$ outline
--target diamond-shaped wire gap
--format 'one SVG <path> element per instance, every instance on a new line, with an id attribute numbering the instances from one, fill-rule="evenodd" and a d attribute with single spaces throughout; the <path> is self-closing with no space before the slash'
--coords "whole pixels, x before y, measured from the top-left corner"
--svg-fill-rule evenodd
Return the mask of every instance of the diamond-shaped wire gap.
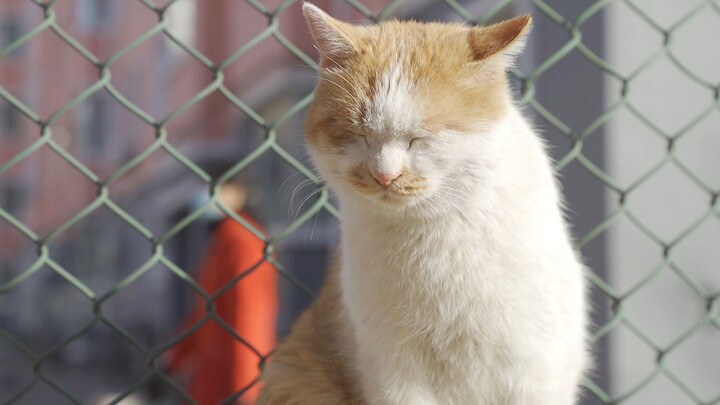
<path id="1" fill-rule="evenodd" d="M 60 2 L 53 7 L 57 17 L 57 24 L 76 41 L 100 59 L 105 60 L 150 29 L 157 24 L 158 19 L 156 14 L 137 1 L 107 0 L 98 3 L 94 0 L 78 0 L 76 4 Z M 94 2 L 98 5 L 89 4 Z"/>
<path id="2" fill-rule="evenodd" d="M 167 124 L 167 142 L 216 180 L 222 173 L 239 160 L 248 155 L 264 140 L 264 129 L 257 125 L 255 121 L 217 90 L 191 106 L 182 114 Z M 249 110 L 253 117 L 259 117 L 255 111 Z M 250 107 L 241 100 L 242 106 Z"/>
<path id="3" fill-rule="evenodd" d="M 188 258 L 178 248 L 168 249 L 167 255 L 161 259 L 161 267 L 170 273 L 164 275 L 168 278 L 165 283 L 172 286 L 172 294 L 170 298 L 173 304 L 166 318 L 166 327 L 159 331 L 159 339 L 155 342 L 148 361 L 170 356 L 174 346 L 188 343 L 182 343 L 189 335 L 193 334 L 211 320 L 206 311 L 207 303 L 211 300 L 211 296 L 200 283 L 205 283 L 207 275 L 200 276 L 201 266 L 207 255 L 207 240 L 203 241 L 191 240 L 190 243 L 199 242 L 204 244 L 198 250 L 193 252 L 195 257 Z M 206 228 L 203 235 L 194 235 L 194 239 L 207 239 L 212 228 Z M 185 264 L 185 268 L 181 267 L 166 256 L 172 256 L 177 260 Z M 181 235 L 191 229 L 191 227 L 182 231 Z"/>
<path id="4" fill-rule="evenodd" d="M 600 81 L 606 74 L 599 69 L 597 65 L 586 58 L 577 50 L 571 50 L 554 64 L 549 66 L 537 79 L 538 83 L 537 88 L 538 97 L 543 98 L 543 106 L 566 125 L 572 128 L 574 132 L 579 133 L 598 119 L 598 114 L 586 114 L 584 109 L 568 109 L 566 103 L 557 97 L 547 96 L 559 88 L 563 88 L 563 83 L 566 79 L 568 70 L 578 75 L 597 77 Z M 588 88 L 577 87 L 572 90 L 587 95 L 585 102 L 603 108 L 603 101 L 600 94 L 593 94 L 596 83 L 587 83 Z"/>
<path id="5" fill-rule="evenodd" d="M 285 47 L 282 43 L 275 38 L 276 44 L 271 45 L 276 48 L 277 44 L 286 50 L 279 52 L 283 54 L 284 61 L 277 60 L 272 63 L 280 67 L 287 67 L 288 63 L 295 67 L 301 67 L 308 69 L 310 73 L 314 73 L 316 66 L 314 62 L 318 60 L 314 41 L 311 36 L 306 24 L 300 23 L 303 21 L 302 12 L 302 2 L 298 1 L 285 8 L 281 14 L 276 17 L 278 24 L 276 30 L 278 34 L 285 38 L 303 54 L 300 58 Z M 365 20 L 364 16 L 353 12 L 352 14 L 358 21 Z M 350 9 L 349 5 L 338 3 L 336 9 Z M 303 62 L 302 57 L 308 58 L 311 63 Z M 275 49 L 273 53 L 278 52 Z"/>
<path id="6" fill-rule="evenodd" d="M 268 26 L 268 19 L 251 5 L 244 1 L 235 2 L 223 1 L 205 4 L 198 8 L 196 1 L 188 0 L 179 0 L 170 6 L 166 14 L 168 25 L 167 31 L 168 35 L 193 49 L 206 57 L 208 61 L 218 66 L 238 49 L 254 41 Z"/>
<path id="7" fill-rule="evenodd" d="M 296 70 L 305 74 L 308 81 L 315 78 L 316 74 L 315 52 L 309 32 L 304 24 L 298 24 L 300 13 L 299 3 L 284 12 L 269 26 L 258 24 L 258 19 L 253 20 L 254 31 L 247 33 L 255 35 L 237 46 L 227 47 L 227 57 L 220 62 L 226 78 L 225 83 L 227 87 L 237 94 L 242 94 L 242 99 L 260 91 L 263 86 L 270 88 L 278 88 L 278 81 L 288 80 L 281 75 L 285 72 Z M 257 77 L 260 81 L 247 81 L 246 77 Z"/>
<path id="8" fill-rule="evenodd" d="M 230 396 L 238 392 L 224 384 L 220 384 L 204 377 L 219 370 L 223 370 L 227 373 L 234 373 L 233 368 L 237 366 L 236 359 L 242 356 L 253 364 L 260 364 L 261 358 L 245 345 L 238 340 L 234 334 L 229 332 L 212 319 L 193 333 L 189 334 L 185 339 L 164 353 L 166 360 L 170 362 L 171 368 L 167 373 L 163 375 L 163 380 L 174 383 L 176 387 L 186 392 L 185 397 L 192 396 L 200 386 L 212 386 L 215 403 L 219 403 L 224 398 Z M 260 370 L 258 366 L 257 374 L 246 376 L 242 381 L 235 375 L 235 385 L 238 389 L 243 388 L 255 382 L 259 376 Z M 209 339 L 215 344 L 198 344 Z M 182 377 L 188 374 L 193 375 L 190 379 Z"/>
<path id="9" fill-rule="evenodd" d="M 109 198 L 157 237 L 171 227 L 177 220 L 177 214 L 195 205 L 197 200 L 207 192 L 206 182 L 196 174 L 170 156 L 162 149 L 156 149 L 137 165 L 126 172 L 109 186 Z"/>
<path id="10" fill-rule="evenodd" d="M 565 22 L 574 22 L 592 7 L 599 6 L 597 3 L 603 3 L 603 0 L 598 0 L 591 3 L 585 8 L 577 7 L 564 7 L 561 5 L 556 5 L 556 2 L 545 0 L 531 0 L 531 2 L 537 10 L 533 15 L 540 13 L 547 14 L 554 21 L 561 26 Z"/>
<path id="11" fill-rule="evenodd" d="M 623 47 L 613 46 L 600 48 L 601 44 L 583 43 L 588 49 L 597 55 L 604 55 L 603 59 L 617 72 L 622 76 L 627 77 L 650 59 L 663 45 L 664 35 L 631 9 L 624 1 L 612 1 L 607 6 L 602 18 L 612 23 L 612 29 L 607 30 L 607 43 L 612 44 L 622 43 Z M 597 14 L 588 21 L 602 16 Z"/>
<path id="12" fill-rule="evenodd" d="M 617 219 L 606 231 L 607 236 L 608 266 L 611 270 L 608 281 L 619 294 L 626 294 L 628 290 L 635 288 L 643 280 L 650 277 L 657 272 L 661 271 L 662 265 L 661 260 L 664 249 L 658 243 L 650 238 L 624 215 L 620 214 Z M 613 205 L 611 200 L 609 204 Z"/>
<path id="13" fill-rule="evenodd" d="M 632 216 L 638 220 L 662 241 L 669 242 L 678 236 L 708 211 L 708 194 L 694 183 L 681 171 L 675 165 L 669 164 L 659 169 L 656 173 L 641 183 L 627 197 L 627 207 Z"/>
<path id="14" fill-rule="evenodd" d="M 34 379 L 33 368 L 33 361 L 10 344 L 4 339 L 0 338 L 0 363 L 4 365 L 8 365 L 12 364 L 12 367 L 4 367 L 0 368 L 0 403 L 6 403 L 11 399 L 23 395 L 23 392 L 32 387 Z M 0 330 L 11 335 L 17 335 L 17 330 L 20 326 L 17 319 L 11 318 L 4 314 L 0 316 Z M 0 303 L 6 301 L 0 297 Z M 7 307 L 3 303 L 1 307 Z"/>
<path id="15" fill-rule="evenodd" d="M 424 16 L 433 15 L 436 20 L 450 22 L 463 22 L 473 25 L 485 25 L 515 16 L 519 13 L 511 0 L 496 0 L 484 2 L 460 1 L 451 0 L 429 3 L 417 0 L 400 0 L 377 3 L 377 7 L 371 7 L 378 10 L 373 13 L 373 20 L 383 21 L 395 18 L 402 19 L 414 18 L 420 20 Z"/>
<path id="16" fill-rule="evenodd" d="M 167 345 L 161 350 L 149 351 L 148 347 L 162 341 L 171 328 L 177 328 L 177 313 L 169 309 L 173 304 L 177 304 L 177 300 L 169 300 L 166 295 L 151 297 L 150 301 L 154 306 L 157 313 L 158 302 L 162 313 L 154 317 L 146 318 L 144 323 L 137 325 L 137 319 L 134 315 L 126 313 L 128 296 L 122 292 L 128 289 L 141 289 L 149 290 L 147 286 L 137 286 L 137 281 L 153 271 L 161 287 L 155 286 L 155 291 L 162 290 L 168 283 L 167 273 L 162 271 L 163 265 L 151 261 L 136 270 L 134 274 L 117 286 L 111 294 L 106 294 L 102 299 L 102 305 L 99 320 L 114 332 L 116 336 L 122 339 L 142 354 L 142 361 L 136 359 L 135 363 L 144 363 L 144 373 L 123 391 L 108 394 L 114 402 L 124 400 L 128 395 L 132 396 L 139 387 L 144 386 L 145 391 L 151 402 L 157 401 L 157 397 L 171 395 L 179 401 L 195 402 L 184 390 L 179 383 L 165 373 L 165 365 L 158 362 L 158 357 L 163 356 L 165 351 L 171 345 Z M 162 319 L 165 323 L 149 322 L 154 319 Z"/>
<path id="17" fill-rule="evenodd" d="M 602 128 L 605 134 L 606 147 L 608 151 L 605 158 L 608 173 L 621 188 L 626 189 L 654 172 L 667 158 L 667 152 L 668 142 L 658 135 L 641 120 L 625 108 L 621 107 L 615 111 L 612 117 Z"/>
<path id="18" fill-rule="evenodd" d="M 534 26 L 542 26 L 545 31 L 543 35 L 548 37 L 550 42 L 554 44 L 565 42 L 571 34 L 568 31 L 566 24 L 568 21 L 564 16 L 560 14 L 545 3 L 541 2 L 531 2 L 529 14 L 532 14 Z M 500 3 L 496 1 L 495 4 Z"/>
<path id="19" fill-rule="evenodd" d="M 717 128 L 720 127 L 720 113 L 715 111 L 684 134 L 675 147 L 675 158 L 705 185 L 710 188 L 716 190 L 720 189 L 720 163 L 713 152 L 720 150 L 720 137 L 717 136 Z"/>
<path id="20" fill-rule="evenodd" d="M 628 405 L 663 404 L 684 405 L 696 405 L 696 403 L 683 391 L 670 381 L 667 376 L 660 374 L 641 389 L 622 399 L 620 403 Z"/>
<path id="21" fill-rule="evenodd" d="M 720 394 L 720 387 L 716 384 L 720 377 L 720 330 L 711 326 L 705 326 L 694 333 L 686 340 L 668 354 L 666 361 L 666 367 L 693 392 L 701 398 L 706 401 Z"/>
<path id="22" fill-rule="evenodd" d="M 56 389 L 43 381 L 38 381 L 30 390 L 10 404 L 29 405 L 39 404 L 76 405 L 79 403 L 70 400 Z"/>
<path id="23" fill-rule="evenodd" d="M 70 138 L 63 145 L 67 151 L 101 178 L 105 178 L 144 151 L 153 141 L 155 134 L 155 129 L 123 106 L 109 93 L 105 89 L 101 89 L 61 116 L 52 126 L 54 139 L 65 137 Z"/>
<path id="24" fill-rule="evenodd" d="M 249 402 L 251 397 L 246 394 L 249 390 L 258 388 L 260 383 L 260 377 L 258 373 L 258 377 L 253 381 L 249 383 L 231 395 L 227 397 L 218 403 L 218 405 L 230 405 L 235 404 L 239 399 L 242 403 Z"/>
<path id="25" fill-rule="evenodd" d="M 229 180 L 243 183 L 248 188 L 247 205 L 257 216 L 266 227 L 287 227 L 289 194 L 301 181 L 314 176 L 307 167 L 310 163 L 304 150 L 302 117 L 308 104 L 307 92 L 310 85 L 298 87 L 296 91 L 288 91 L 291 78 L 286 77 L 270 90 L 262 86 L 240 97 L 251 100 L 251 105 L 262 120 L 274 122 L 274 129 L 269 132 L 251 119 L 235 114 L 239 119 L 233 123 L 232 119 L 234 113 L 230 112 L 230 119 L 227 125 L 234 124 L 231 147 L 225 146 L 225 158 L 220 161 L 215 157 L 212 175 L 216 180 L 223 181 Z M 257 151 L 267 151 L 258 155 Z M 276 226 L 269 222 L 281 224 Z"/>
<path id="26" fill-rule="evenodd" d="M 18 71 L 11 83 L 17 82 L 9 88 L 16 88 L 29 89 L 28 83 L 32 83 L 32 88 L 43 89 L 43 96 L 39 96 L 32 91 L 21 91 L 13 95 L 29 108 L 43 118 L 50 116 L 98 80 L 98 69 L 74 49 L 50 30 L 45 30 L 27 42 L 28 52 L 37 50 L 38 57 L 32 63 L 32 69 L 25 69 Z M 51 49 L 53 52 L 41 52 L 40 49 Z M 57 60 L 63 60 L 61 64 L 56 63 Z M 73 80 L 67 80 L 70 76 Z"/>
<path id="27" fill-rule="evenodd" d="M 274 143 L 277 135 L 273 135 L 264 140 L 255 148 L 248 149 L 248 154 L 238 161 L 224 162 L 218 162 L 215 167 L 218 171 L 209 175 L 199 167 L 195 165 L 177 150 L 173 150 L 167 144 L 162 147 L 167 151 L 173 153 L 173 158 L 181 162 L 185 168 L 191 168 L 193 173 L 197 176 L 204 176 L 200 179 L 205 181 L 206 185 L 205 190 L 195 194 L 192 206 L 186 204 L 186 209 L 183 213 L 183 217 L 175 220 L 175 224 L 162 235 L 159 240 L 164 242 L 172 238 L 191 223 L 204 215 L 216 216 L 220 211 L 233 217 L 260 238 L 265 238 L 264 233 L 235 213 L 238 208 L 218 203 L 217 187 L 209 187 L 210 183 L 221 185 L 229 181 L 235 183 L 239 181 L 244 182 L 244 187 L 248 188 L 249 180 L 243 176 L 248 166 L 256 162 Z M 246 196 L 256 195 L 251 187 Z M 255 178 L 249 181 L 257 181 Z M 219 177 L 214 177 L 219 173 Z"/>
<path id="28" fill-rule="evenodd" d="M 674 65 L 666 56 L 658 59 L 630 82 L 627 99 L 635 110 L 656 126 L 666 133 L 674 133 L 680 130 L 706 110 L 713 99 L 713 92 L 691 79 Z M 665 102 L 657 102 L 661 99 Z"/>
<path id="29" fill-rule="evenodd" d="M 655 350 L 649 346 L 624 324 L 618 324 L 609 335 L 609 345 L 613 348 L 610 352 L 610 385 L 612 389 L 612 397 L 616 398 L 627 395 L 652 378 L 657 371 L 655 361 L 657 354 Z"/>
<path id="30" fill-rule="evenodd" d="M 47 146 L 42 146 L 30 156 L 12 169 L 0 176 L 4 181 L 11 182 L 22 180 L 24 184 L 33 184 L 32 190 L 28 187 L 25 191 L 26 195 L 22 210 L 27 217 L 26 226 L 39 235 L 43 235 L 56 230 L 96 201 L 97 193 L 97 188 L 88 178 Z M 70 144 L 69 134 L 59 132 L 55 141 L 61 146 Z"/>
<path id="31" fill-rule="evenodd" d="M 113 55 L 113 62 L 109 69 L 112 75 L 111 83 L 122 96 L 126 98 L 144 113 L 148 114 L 158 120 L 170 114 L 204 89 L 213 79 L 213 72 L 170 40 L 163 33 L 156 33 L 125 53 Z M 163 51 L 158 53 L 158 47 Z"/>
<path id="32" fill-rule="evenodd" d="M 605 84 L 605 88 L 603 94 L 603 106 L 599 107 L 601 111 L 596 113 L 595 117 L 589 117 L 589 125 L 579 130 L 578 137 L 584 140 L 591 136 L 600 132 L 607 126 L 615 119 L 617 119 L 617 114 L 625 107 L 624 92 L 624 80 L 619 78 L 609 71 L 603 70 L 598 74 Z"/>
<path id="33" fill-rule="evenodd" d="M 3 330 L 31 350 L 38 354 L 46 352 L 76 333 L 93 319 L 92 310 L 92 302 L 75 287 L 54 271 L 43 265 L 40 269 L 22 282 L 0 296 L 0 302 L 4 307 L 12 303 L 13 310 Z M 34 294 L 39 290 L 45 291 L 42 295 Z"/>
<path id="34" fill-rule="evenodd" d="M 587 61 L 587 60 L 582 53 L 576 50 L 581 38 L 579 35 L 571 36 L 571 38 L 558 48 L 551 51 L 546 50 L 543 52 L 548 52 L 546 56 L 544 53 L 541 57 L 542 62 L 531 71 L 527 73 L 526 77 L 533 82 L 537 81 L 543 74 L 566 58 L 571 54 L 570 58 L 577 58 L 579 64 L 579 60 Z M 592 65 L 592 69 L 598 69 L 597 65 L 588 62 L 588 65 Z M 548 82 L 548 78 L 544 78 L 541 82 L 544 83 Z"/>
<path id="35" fill-rule="evenodd" d="M 322 188 L 320 182 L 316 179 L 308 178 L 307 174 L 313 174 L 299 161 L 297 167 L 289 163 L 286 157 L 292 157 L 285 150 L 274 144 L 275 149 L 262 154 L 243 168 L 233 181 L 241 183 L 248 190 L 245 208 L 254 214 L 255 218 L 259 220 L 263 227 L 270 231 L 272 242 L 282 239 L 299 227 L 310 220 L 315 213 L 322 209 L 322 203 L 328 199 L 330 193 L 326 188 Z M 287 139 L 293 141 L 302 142 L 298 139 Z M 298 168 L 304 169 L 305 173 L 300 172 Z M 286 155 L 279 154 L 275 151 L 280 151 Z M 288 145 L 294 145 L 290 141 Z"/>
<path id="36" fill-rule="evenodd" d="M 266 313 L 264 317 L 267 321 L 265 332 L 274 335 L 275 327 L 273 312 L 275 308 L 267 307 L 251 298 L 258 289 L 269 288 L 262 296 L 269 296 L 275 292 L 275 284 L 266 284 L 276 271 L 263 260 L 263 251 L 252 252 L 244 251 L 241 256 L 227 256 L 221 263 L 216 260 L 222 252 L 227 250 L 230 240 L 213 239 L 214 243 L 207 253 L 209 262 L 205 263 L 197 277 L 200 284 L 214 296 L 208 300 L 196 294 L 190 301 L 191 307 L 171 339 L 166 339 L 163 344 L 156 348 L 154 355 L 164 356 L 174 373 L 189 373 L 195 376 L 190 386 L 197 387 L 199 381 L 212 370 L 226 369 L 229 374 L 242 365 L 235 363 L 241 358 L 252 365 L 259 365 L 269 348 L 263 339 L 262 325 L 256 324 L 251 326 L 245 322 L 237 322 L 241 319 L 236 311 L 242 311 L 252 308 L 256 314 Z M 225 235 L 238 225 L 229 220 L 218 225 L 218 235 Z M 224 386 L 216 386 L 214 390 L 218 400 L 225 396 L 233 394 Z M 237 266 L 248 259 L 248 254 L 255 256 L 260 260 L 246 268 Z M 257 376 L 244 375 L 245 381 L 239 381 L 235 388 L 251 383 Z M 243 246 L 231 246 L 236 252 Z M 205 380 L 205 385 L 214 383 Z"/>
<path id="37" fill-rule="evenodd" d="M 666 29 L 676 23 L 681 16 L 684 16 L 691 12 L 697 7 L 708 1 L 704 0 L 690 0 L 682 2 L 660 3 L 650 0 L 623 0 L 636 14 L 643 16 Z"/>
<path id="38" fill-rule="evenodd" d="M 720 244 L 720 220 L 712 215 L 673 247 L 671 256 L 678 269 L 687 274 L 691 285 L 698 284 L 709 294 L 715 294 L 720 293 L 720 274 L 716 271 L 720 263 L 720 252 L 717 248 Z"/>
<path id="39" fill-rule="evenodd" d="M 706 312 L 706 300 L 701 297 L 673 272 L 664 266 L 655 276 L 625 298 L 623 302 L 626 318 L 633 323 L 654 342 L 663 348 L 669 345 L 691 327 L 702 320 Z"/>
<path id="40" fill-rule="evenodd" d="M 0 149 L 0 165 L 4 164 L 27 148 L 38 139 L 40 132 L 39 126 L 26 116 L 11 105 L 12 104 L 0 96 L 0 125 L 2 125 L 3 130 L 0 136 L 0 144 L 3 146 Z"/>
<path id="41" fill-rule="evenodd" d="M 374 20 L 380 22 L 395 19 L 400 19 L 417 18 L 429 12 L 428 7 L 428 3 L 421 0 L 394 0 L 383 2 L 374 2 L 381 6 L 381 9 L 374 13 Z M 463 6 L 454 1 L 447 2 L 438 2 L 440 6 L 446 4 L 452 8 L 451 12 L 444 14 L 450 18 L 446 21 L 476 21 L 477 19 L 473 17 L 471 13 L 466 10 L 467 5 Z M 509 0 L 499 0 L 505 4 Z M 439 10 L 434 15 L 440 15 Z M 372 11 L 376 7 L 371 7 Z"/>
<path id="42" fill-rule="evenodd" d="M 120 285 L 113 292 L 102 304 L 102 311 L 103 321 L 109 322 L 113 329 L 133 344 L 139 345 L 143 350 L 160 345 L 178 330 L 181 319 L 190 308 L 194 308 L 196 303 L 204 300 L 203 296 L 193 289 L 187 287 L 187 283 L 178 278 L 161 263 L 140 267 L 139 277 L 131 282 Z M 190 278 L 197 273 L 197 269 L 188 270 Z"/>
<path id="43" fill-rule="evenodd" d="M 81 336 L 62 348 L 60 352 L 43 365 L 43 373 L 50 377 L 64 388 L 70 390 L 84 403 L 98 403 L 101 398 L 121 392 L 128 386 L 141 379 L 146 371 L 144 365 L 144 354 L 101 322 L 97 322 L 85 333 Z"/>
<path id="44" fill-rule="evenodd" d="M 720 80 L 717 70 L 720 65 L 720 59 L 714 52 L 705 52 L 701 45 L 709 38 L 719 37 L 720 33 L 718 26 L 720 14 L 709 7 L 696 15 L 687 23 L 680 26 L 672 32 L 672 42 L 670 55 L 673 61 L 690 76 L 694 79 L 710 87 L 714 87 Z"/>
<path id="45" fill-rule="evenodd" d="M 50 247 L 53 258 L 72 274 L 88 286 L 99 295 L 104 294 L 133 271 L 151 258 L 152 254 L 152 244 L 146 237 L 105 206 L 102 206 L 67 230 L 59 243 L 52 242 Z M 63 253 L 55 255 L 56 249 Z"/>
<path id="46" fill-rule="evenodd" d="M 161 371 L 153 370 L 147 370 L 144 376 L 137 380 L 126 386 L 123 391 L 116 391 L 108 392 L 95 402 L 99 404 L 136 404 L 154 403 L 170 404 L 183 403 L 196 405 L 197 403 L 187 392 L 178 381 Z"/>
<path id="47" fill-rule="evenodd" d="M 579 75 L 595 77 L 599 80 L 608 75 L 586 58 L 578 50 L 571 50 L 555 63 L 547 68 L 537 80 L 535 99 L 530 101 L 530 105 L 547 124 L 541 126 L 547 133 L 546 137 L 551 140 L 553 145 L 559 144 L 568 145 L 568 150 L 575 146 L 571 143 L 553 140 L 553 135 L 562 134 L 562 137 L 569 138 L 581 137 L 588 143 L 582 147 L 594 150 L 601 147 L 600 141 L 592 139 L 592 134 L 596 133 L 598 128 L 609 119 L 613 118 L 614 111 L 618 108 L 616 98 L 611 102 L 600 97 L 594 97 L 591 89 L 572 88 L 572 91 L 584 92 L 591 95 L 586 101 L 587 105 L 581 109 L 568 109 L 565 101 L 551 94 L 557 93 L 559 88 L 564 88 L 568 70 L 575 72 Z M 555 160 L 560 160 L 559 155 L 564 157 L 566 150 L 553 151 Z M 595 111 L 595 109 L 607 109 L 603 115 L 589 114 L 588 111 Z M 542 105 L 537 99 L 543 99 Z M 529 74 L 536 74 L 537 70 Z M 573 69 L 568 69 L 571 64 Z"/>

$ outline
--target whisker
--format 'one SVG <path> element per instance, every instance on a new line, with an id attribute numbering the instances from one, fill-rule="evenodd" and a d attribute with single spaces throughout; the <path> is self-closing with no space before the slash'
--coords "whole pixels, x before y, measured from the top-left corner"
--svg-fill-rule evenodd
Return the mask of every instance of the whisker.
<path id="1" fill-rule="evenodd" d="M 280 185 L 276 194 L 276 198 L 279 197 L 281 191 L 284 186 L 289 180 L 298 175 L 303 174 L 300 172 L 295 172 L 286 178 Z"/>
<path id="2" fill-rule="evenodd" d="M 309 185 L 313 184 L 314 182 L 310 179 L 306 179 L 298 184 L 295 188 L 291 194 L 290 199 L 288 206 L 288 217 L 292 216 L 292 213 L 294 205 L 294 199 L 296 194 L 301 190 Z"/>
<path id="3" fill-rule="evenodd" d="M 298 216 L 301 211 L 304 204 L 312 197 L 322 192 L 323 188 L 318 188 L 309 193 L 300 203 L 296 212 L 293 219 L 293 222 L 296 221 Z"/>

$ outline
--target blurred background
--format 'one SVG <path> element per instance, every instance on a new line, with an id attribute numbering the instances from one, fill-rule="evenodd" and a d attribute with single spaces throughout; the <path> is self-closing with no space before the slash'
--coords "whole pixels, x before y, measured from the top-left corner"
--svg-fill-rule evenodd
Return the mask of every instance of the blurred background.
<path id="1" fill-rule="evenodd" d="M 151 404 L 252 402 L 252 393 L 237 386 L 216 402 L 196 398 L 192 377 L 173 369 L 182 342 L 214 341 L 197 322 L 217 323 L 213 333 L 259 349 L 239 355 L 255 371 L 277 336 L 282 337 L 322 283 L 324 271 L 339 236 L 334 203 L 311 170 L 303 142 L 303 120 L 316 78 L 315 52 L 297 1 L 257 0 L 0 0 L 0 404 Z M 326 0 L 315 3 L 339 19 L 370 23 L 393 17 L 486 24 L 529 11 L 536 21 L 529 45 L 512 75 L 517 98 L 550 145 L 568 202 L 567 212 L 578 246 L 588 265 L 594 311 L 593 341 L 597 367 L 588 379 L 582 404 L 720 404 L 720 113 L 720 0 L 626 0 Z M 213 253 L 227 227 L 235 250 L 258 262 L 223 271 L 229 277 L 221 282 L 214 280 L 212 259 L 231 261 L 231 253 Z M 251 339 L 244 337 L 266 328 L 273 335 Z M 221 193 L 222 184 L 240 192 Z M 244 375 L 243 387 L 256 377 Z"/>

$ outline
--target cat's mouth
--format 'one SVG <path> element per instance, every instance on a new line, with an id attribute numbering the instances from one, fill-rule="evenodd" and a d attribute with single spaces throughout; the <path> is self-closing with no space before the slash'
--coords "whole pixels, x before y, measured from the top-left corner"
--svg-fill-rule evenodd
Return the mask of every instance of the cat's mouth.
<path id="1" fill-rule="evenodd" d="M 403 207 L 411 205 L 420 198 L 419 193 L 401 193 L 396 190 L 386 189 L 380 189 L 370 193 L 361 191 L 361 192 L 366 198 L 379 205 L 394 207 Z"/>
<path id="2" fill-rule="evenodd" d="M 398 206 L 411 204 L 423 196 L 430 187 L 425 180 L 417 177 L 409 181 L 399 181 L 387 187 L 383 187 L 371 178 L 352 175 L 347 179 L 353 189 L 367 199 L 385 205 Z"/>

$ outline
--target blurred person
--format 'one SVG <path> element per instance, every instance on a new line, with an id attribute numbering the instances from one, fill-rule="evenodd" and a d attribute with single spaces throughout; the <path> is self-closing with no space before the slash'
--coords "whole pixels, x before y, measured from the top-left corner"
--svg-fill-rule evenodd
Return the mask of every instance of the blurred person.
<path id="1" fill-rule="evenodd" d="M 174 346 L 169 353 L 169 372 L 187 377 L 187 392 L 200 405 L 217 403 L 245 389 L 258 378 L 261 358 L 257 354 L 266 355 L 274 348 L 276 340 L 276 320 L 278 308 L 277 273 L 273 266 L 264 260 L 265 243 L 231 217 L 223 217 L 214 229 L 196 279 L 199 285 L 211 296 L 229 284 L 236 282 L 220 295 L 215 302 L 215 315 L 257 351 L 252 350 L 215 320 L 211 319 L 193 333 Z M 218 188 L 218 197 L 224 206 L 233 210 L 258 229 L 262 229 L 243 208 L 246 200 L 246 189 L 238 184 L 225 184 Z M 188 330 L 207 315 L 207 301 L 199 295 L 193 308 L 182 323 L 180 330 Z M 243 404 L 253 404 L 260 386 L 255 384 L 244 392 L 236 402 Z"/>

